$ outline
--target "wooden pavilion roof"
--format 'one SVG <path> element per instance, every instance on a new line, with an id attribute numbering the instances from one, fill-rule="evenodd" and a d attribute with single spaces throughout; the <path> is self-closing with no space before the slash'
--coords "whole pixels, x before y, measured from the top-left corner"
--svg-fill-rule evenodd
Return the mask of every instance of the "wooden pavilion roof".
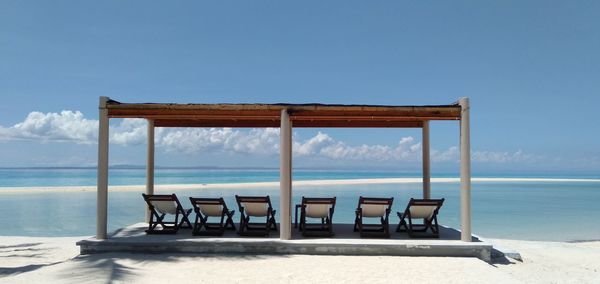
<path id="1" fill-rule="evenodd" d="M 138 118 L 153 119 L 156 127 L 280 127 L 281 110 L 287 109 L 293 127 L 422 127 L 423 121 L 434 120 L 460 120 L 461 106 L 456 103 L 447 105 L 406 106 L 366 105 L 310 104 L 174 104 L 152 103 L 123 103 L 113 100 L 108 100 L 106 106 L 109 118 Z"/>

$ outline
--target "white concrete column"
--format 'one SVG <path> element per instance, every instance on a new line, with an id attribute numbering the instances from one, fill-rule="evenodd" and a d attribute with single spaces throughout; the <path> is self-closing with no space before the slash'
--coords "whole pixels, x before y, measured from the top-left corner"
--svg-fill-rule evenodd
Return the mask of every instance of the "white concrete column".
<path id="1" fill-rule="evenodd" d="M 155 135 L 154 120 L 148 118 L 147 133 L 147 158 L 146 181 L 146 194 L 150 195 L 154 194 L 154 176 L 155 168 L 154 164 L 155 142 Z M 144 204 L 145 222 L 149 222 L 151 215 L 148 209 L 146 204 Z"/>
<path id="2" fill-rule="evenodd" d="M 279 218 L 280 220 L 280 239 L 285 240 L 291 239 L 292 228 L 291 225 L 291 207 L 292 185 L 292 123 L 289 117 L 287 110 L 282 110 L 281 114 L 280 137 L 280 214 Z"/>
<path id="3" fill-rule="evenodd" d="M 108 111 L 106 107 L 109 97 L 100 97 L 99 102 L 99 122 L 98 145 L 97 185 L 97 222 L 96 239 L 107 239 L 107 213 L 108 191 L 108 171 L 109 149 L 109 124 Z"/>
<path id="4" fill-rule="evenodd" d="M 422 132 L 422 155 L 423 177 L 423 199 L 430 199 L 431 184 L 430 181 L 431 176 L 430 171 L 430 148 L 429 121 L 423 121 Z"/>
<path id="5" fill-rule="evenodd" d="M 459 104 L 461 107 L 460 134 L 460 178 L 461 186 L 460 184 L 461 216 L 461 241 L 472 242 L 471 225 L 471 169 L 470 146 L 470 123 L 469 119 L 470 107 L 468 98 L 464 97 L 459 99 Z"/>

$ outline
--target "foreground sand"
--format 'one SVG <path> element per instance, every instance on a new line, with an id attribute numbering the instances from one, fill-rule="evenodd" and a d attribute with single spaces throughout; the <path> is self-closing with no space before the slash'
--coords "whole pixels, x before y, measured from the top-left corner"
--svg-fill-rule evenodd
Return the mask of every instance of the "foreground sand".
<path id="1" fill-rule="evenodd" d="M 53 238 L 12 237 L 0 237 L 0 283 L 101 283 L 118 282 L 153 283 L 264 283 L 428 283 L 600 283 L 600 242 L 574 243 L 536 242 L 505 240 L 490 240 L 495 244 L 512 248 L 520 252 L 525 261 L 520 262 L 509 259 L 497 259 L 493 265 L 474 258 L 362 256 L 312 256 L 300 255 L 280 256 L 218 255 L 201 257 L 188 254 L 165 255 L 161 254 L 137 254 L 119 253 L 79 256 L 75 242 L 85 237 Z"/>

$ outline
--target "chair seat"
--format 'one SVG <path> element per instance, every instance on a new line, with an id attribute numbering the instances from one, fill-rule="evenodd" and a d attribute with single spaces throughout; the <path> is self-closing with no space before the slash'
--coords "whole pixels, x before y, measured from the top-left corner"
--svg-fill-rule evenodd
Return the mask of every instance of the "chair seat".
<path id="1" fill-rule="evenodd" d="M 302 235 L 308 237 L 313 236 L 330 237 L 334 235 L 332 222 L 334 210 L 335 209 L 336 197 L 330 198 L 318 198 L 304 197 L 303 195 L 301 203 L 296 205 L 295 227 L 298 227 L 298 209 L 300 209 L 300 222 L 299 229 L 302 233 Z M 306 220 L 309 219 L 318 219 L 317 223 L 310 223 Z"/>
<path id="2" fill-rule="evenodd" d="M 406 208 L 403 213 L 397 212 L 400 221 L 396 230 L 398 232 L 407 231 L 410 237 L 428 237 L 439 238 L 439 227 L 437 217 L 439 210 L 443 204 L 445 198 L 439 199 L 417 199 L 411 198 Z M 415 234 L 415 232 L 426 233 L 429 229 L 432 234 Z M 420 220 L 424 222 L 420 224 L 414 222 Z"/>
<path id="3" fill-rule="evenodd" d="M 358 231 L 361 237 L 379 237 L 388 238 L 390 237 L 389 228 L 389 216 L 393 202 L 393 198 L 380 198 L 364 197 L 360 196 L 356 211 L 356 216 L 354 226 L 354 231 Z M 369 224 L 362 221 L 366 218 L 376 218 L 381 222 L 376 224 Z"/>
<path id="4" fill-rule="evenodd" d="M 238 232 L 239 235 L 255 236 L 257 235 L 268 236 L 271 230 L 277 231 L 277 227 L 275 218 L 276 210 L 273 209 L 269 196 L 240 196 L 236 195 L 235 197 L 240 211 L 240 222 Z M 265 222 L 256 222 L 261 219 Z M 253 220 L 251 223 L 251 217 Z"/>
<path id="5" fill-rule="evenodd" d="M 329 210 L 332 206 L 329 204 L 306 204 L 305 214 L 306 217 L 315 218 L 325 218 L 329 216 Z"/>
<path id="6" fill-rule="evenodd" d="M 243 202 L 241 205 L 245 210 L 245 214 L 249 216 L 260 217 L 262 217 L 267 216 L 268 212 L 268 204 L 264 203 Z"/>
<path id="7" fill-rule="evenodd" d="M 198 206 L 202 214 L 206 216 L 210 216 L 215 217 L 219 216 L 220 217 L 223 213 L 223 206 L 219 204 L 220 205 L 208 204 L 203 204 Z"/>
<path id="8" fill-rule="evenodd" d="M 150 212 L 150 219 L 148 223 L 148 228 L 146 231 L 147 234 L 176 234 L 179 228 L 191 228 L 192 226 L 188 218 L 189 215 L 193 209 L 184 209 L 175 194 L 167 195 L 150 195 L 142 194 L 144 200 L 147 204 Z M 174 221 L 169 221 L 165 220 L 166 216 L 174 215 Z"/>
<path id="9" fill-rule="evenodd" d="M 196 213 L 196 216 L 194 224 L 193 235 L 223 235 L 226 229 L 236 229 L 233 220 L 233 215 L 236 211 L 229 210 L 223 198 L 199 198 L 189 197 L 190 201 Z M 218 222 L 209 222 L 209 218 L 217 218 Z"/>

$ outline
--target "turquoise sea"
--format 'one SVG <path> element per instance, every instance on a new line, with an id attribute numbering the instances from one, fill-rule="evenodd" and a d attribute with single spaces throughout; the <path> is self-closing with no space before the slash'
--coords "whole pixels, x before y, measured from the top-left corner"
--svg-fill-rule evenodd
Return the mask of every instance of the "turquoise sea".
<path id="1" fill-rule="evenodd" d="M 472 188 L 473 232 L 484 237 L 535 240 L 577 241 L 582 240 L 600 240 L 600 183 L 597 176 L 551 175 L 478 175 L 473 177 L 562 178 L 588 179 L 588 181 L 563 181 L 474 182 Z M 0 194 L 0 235 L 39 236 L 72 236 L 93 235 L 95 231 L 96 192 L 67 192 L 30 193 L 24 188 L 39 186 L 88 186 L 96 184 L 96 170 L 89 168 L 82 169 L 66 168 L 28 168 L 24 169 L 0 169 L 0 192 L 5 187 L 23 187 L 23 193 Z M 292 189 L 295 203 L 303 196 L 337 196 L 338 201 L 334 221 L 341 223 L 352 223 L 358 196 L 394 197 L 394 211 L 403 211 L 410 197 L 419 197 L 421 193 L 421 184 L 373 184 L 369 185 L 303 186 Z M 277 181 L 279 177 L 279 170 L 217 169 L 157 169 L 156 174 L 156 184 L 187 184 Z M 144 204 L 140 192 L 109 192 L 109 229 L 113 230 L 142 220 L 144 215 Z M 418 173 L 408 173 L 364 171 L 296 170 L 294 174 L 294 180 L 419 177 Z M 432 183 L 432 198 L 447 198 L 439 217 L 443 225 L 459 228 L 459 183 Z M 183 202 L 190 196 L 223 196 L 231 208 L 235 207 L 233 196 L 237 194 L 270 195 L 278 209 L 278 187 L 268 187 L 260 189 L 235 189 L 181 190 L 175 192 Z M 145 169 L 111 169 L 109 184 L 114 185 L 129 185 L 145 183 Z M 433 177 L 453 177 L 457 174 L 446 174 Z M 394 214 L 391 218 L 393 224 L 398 221 Z"/>

